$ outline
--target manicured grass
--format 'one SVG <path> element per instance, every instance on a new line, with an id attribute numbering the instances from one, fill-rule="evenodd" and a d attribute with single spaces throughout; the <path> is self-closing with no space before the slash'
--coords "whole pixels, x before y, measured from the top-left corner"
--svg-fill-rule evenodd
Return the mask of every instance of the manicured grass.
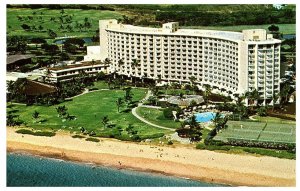
<path id="1" fill-rule="evenodd" d="M 104 81 L 96 81 L 98 82 L 94 82 L 94 85 L 88 88 L 91 88 L 89 89 L 95 88 L 100 89 L 98 90 L 103 89 L 108 89 L 109 88 L 106 82 Z"/>
<path id="2" fill-rule="evenodd" d="M 261 122 L 269 122 L 274 123 L 278 123 L 282 124 L 280 123 L 296 124 L 296 122 L 295 121 L 287 120 L 275 117 L 266 116 L 266 117 L 257 116 L 253 116 L 254 119 L 256 119 Z"/>
<path id="3" fill-rule="evenodd" d="M 144 118 L 148 121 L 157 125 L 158 125 L 171 128 L 179 128 L 180 126 L 180 122 L 175 122 L 174 120 L 166 119 L 163 115 L 163 111 L 158 109 L 152 108 L 138 107 L 136 111 L 137 111 L 138 115 L 139 115 Z"/>
<path id="4" fill-rule="evenodd" d="M 16 8 L 7 8 L 7 28 L 8 36 L 18 35 L 22 36 L 31 37 L 42 37 L 47 38 L 49 37 L 47 31 L 49 29 L 51 29 L 58 34 L 57 35 L 61 37 L 67 35 L 67 36 L 90 37 L 94 36 L 97 29 L 99 29 L 99 20 L 104 19 L 117 19 L 122 17 L 122 15 L 116 11 L 98 10 L 90 10 L 68 9 L 64 9 L 65 13 L 64 15 L 72 15 L 72 22 L 63 24 L 65 28 L 68 24 L 72 26 L 75 32 L 61 31 L 59 28 L 61 24 L 59 18 L 61 15 L 60 10 L 52 10 L 44 8 L 40 9 Z M 76 21 L 79 23 L 84 24 L 84 19 L 87 18 L 91 23 L 91 28 L 86 30 L 84 29 L 80 32 L 78 28 L 74 28 Z M 37 29 L 40 25 L 43 27 L 43 31 L 35 30 L 37 31 L 24 31 L 21 25 L 23 24 L 27 24 L 32 27 L 34 25 Z M 34 18 L 31 20 L 27 20 L 19 21 L 17 16 L 26 17 L 31 16 Z M 55 22 L 50 21 L 51 17 L 55 17 Z M 35 12 L 35 15 L 32 13 Z"/>
<path id="5" fill-rule="evenodd" d="M 183 28 L 197 29 L 212 30 L 217 30 L 232 31 L 241 32 L 242 30 L 251 29 L 266 29 L 268 32 L 268 27 L 273 24 L 266 24 L 264 25 L 244 25 L 226 26 L 183 26 L 185 27 L 181 26 Z M 279 28 L 280 32 L 284 34 L 296 34 L 296 24 L 276 24 Z"/>
<path id="6" fill-rule="evenodd" d="M 296 138 L 295 132 L 296 128 L 296 124 L 291 121 L 283 122 L 279 119 L 274 118 L 270 118 L 272 122 L 268 121 L 266 122 L 261 122 L 239 121 L 229 121 L 227 124 L 228 128 L 221 131 L 214 139 L 219 140 L 225 141 L 229 138 L 248 140 L 257 140 L 261 141 L 278 142 L 287 142 L 285 143 L 295 142 Z M 274 123 L 279 120 L 282 123 Z"/>
<path id="7" fill-rule="evenodd" d="M 56 109 L 54 109 L 60 105 L 52 106 L 28 106 L 15 104 L 11 107 L 7 108 L 7 113 L 11 110 L 16 110 L 15 114 L 18 115 L 21 120 L 25 121 L 27 126 L 37 129 L 55 129 L 53 130 L 62 129 L 73 131 L 80 132 L 80 127 L 84 127 L 89 132 L 93 130 L 97 135 L 101 133 L 112 131 L 116 131 L 116 128 L 126 129 L 130 123 L 133 125 L 134 129 L 138 131 L 138 135 L 145 137 L 160 133 L 168 133 L 169 131 L 152 127 L 142 122 L 133 116 L 130 109 L 126 111 L 126 106 L 121 107 L 120 113 L 117 112 L 117 108 L 115 102 L 118 97 L 123 97 L 125 93 L 123 90 L 105 90 L 88 93 L 75 98 L 71 101 L 67 101 L 61 104 L 66 106 L 70 115 L 76 116 L 77 120 L 63 121 L 57 115 Z M 136 89 L 132 89 L 133 96 L 133 100 L 137 101 L 143 98 L 146 94 L 146 90 L 134 88 Z M 32 113 L 35 111 L 39 112 L 41 118 L 45 119 L 45 122 L 38 124 L 32 122 Z M 109 119 L 109 124 L 114 124 L 117 126 L 111 128 L 105 127 L 102 123 L 102 118 L 107 115 Z M 121 133 L 127 135 L 126 130 Z"/>

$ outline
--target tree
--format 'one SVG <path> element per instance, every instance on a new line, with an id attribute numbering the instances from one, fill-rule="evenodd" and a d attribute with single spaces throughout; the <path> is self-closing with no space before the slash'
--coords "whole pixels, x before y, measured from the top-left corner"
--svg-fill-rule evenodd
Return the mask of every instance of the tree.
<path id="1" fill-rule="evenodd" d="M 208 98 L 210 97 L 211 93 L 212 89 L 211 91 L 211 86 L 207 84 L 204 84 L 205 92 L 204 90 L 204 95 L 203 95 L 205 103 L 206 103 L 207 106 L 208 103 Z"/>
<path id="2" fill-rule="evenodd" d="M 105 128 L 107 124 L 108 124 L 109 120 L 109 119 L 107 115 L 102 118 L 102 123 L 104 126 Z"/>
<path id="3" fill-rule="evenodd" d="M 288 101 L 289 95 L 291 90 L 291 86 L 289 84 L 285 84 L 280 92 L 281 102 L 283 104 L 287 103 Z"/>
<path id="4" fill-rule="evenodd" d="M 277 101 L 280 96 L 280 93 L 275 94 L 277 93 L 273 93 L 272 98 L 273 105 L 272 106 L 272 112 L 274 112 L 275 106 L 275 105 Z"/>
<path id="5" fill-rule="evenodd" d="M 63 106 L 59 106 L 56 108 L 57 114 L 58 112 L 58 117 L 63 118 L 65 118 L 66 117 L 68 113 L 67 112 L 68 108 L 64 105 Z"/>
<path id="6" fill-rule="evenodd" d="M 22 24 L 21 27 L 26 31 L 30 31 L 31 29 L 31 27 L 30 26 L 26 24 Z"/>
<path id="7" fill-rule="evenodd" d="M 70 59 L 69 55 L 67 53 L 63 52 L 60 54 L 60 59 L 58 60 L 63 61 L 65 61 Z"/>
<path id="8" fill-rule="evenodd" d="M 190 76 L 192 77 L 189 77 L 190 83 L 192 87 L 193 91 L 193 94 L 195 94 L 194 88 L 195 84 L 195 81 L 198 79 L 194 76 Z"/>
<path id="9" fill-rule="evenodd" d="M 137 59 L 132 59 L 131 66 L 131 67 L 133 70 L 138 66 L 139 66 L 140 61 Z"/>
<path id="10" fill-rule="evenodd" d="M 104 61 L 104 65 L 108 66 L 109 64 L 110 66 L 111 62 L 109 58 L 106 58 Z"/>
<path id="11" fill-rule="evenodd" d="M 134 128 L 132 124 L 129 124 L 127 128 L 124 130 L 126 130 L 128 134 L 135 135 L 137 134 L 137 130 L 134 130 Z"/>
<path id="12" fill-rule="evenodd" d="M 37 112 L 36 109 L 32 115 L 32 118 L 36 121 L 39 117 L 39 112 Z"/>
<path id="13" fill-rule="evenodd" d="M 272 32 L 278 32 L 279 31 L 279 27 L 273 24 L 274 25 L 270 25 L 268 28 L 269 31 Z"/>
<path id="14" fill-rule="evenodd" d="M 202 128 L 196 120 L 196 116 L 194 115 L 193 114 L 190 118 L 182 123 L 181 128 L 177 129 L 176 131 L 180 137 L 187 137 L 189 138 L 191 142 L 197 142 L 201 140 L 202 138 L 202 132 L 201 132 L 203 128 Z M 185 127 L 188 126 L 188 128 Z"/>
<path id="15" fill-rule="evenodd" d="M 258 100 L 260 97 L 259 93 L 255 88 L 254 90 L 249 92 L 248 90 L 245 94 L 245 95 L 248 99 L 248 101 L 249 105 L 253 105 L 256 100 L 256 106 L 258 106 Z"/>
<path id="16" fill-rule="evenodd" d="M 53 30 L 49 29 L 48 31 L 48 35 L 52 38 L 56 38 L 57 36 L 57 35 Z"/>
<path id="17" fill-rule="evenodd" d="M 40 32 L 44 29 L 43 28 L 40 24 L 38 28 Z"/>
<path id="18" fill-rule="evenodd" d="M 258 115 L 261 116 L 267 116 L 267 108 L 264 106 L 260 106 L 262 107 L 257 108 L 257 110 L 256 110 Z"/>
<path id="19" fill-rule="evenodd" d="M 100 71 L 100 72 L 96 74 L 96 80 L 104 80 L 106 75 L 105 74 L 103 71 Z"/>
<path id="20" fill-rule="evenodd" d="M 27 39 L 25 37 L 21 36 L 13 36 L 11 37 L 7 37 L 7 44 L 8 48 L 10 48 L 15 51 L 19 51 L 23 53 L 25 53 L 27 49 Z"/>
<path id="21" fill-rule="evenodd" d="M 133 94 L 131 91 L 132 90 L 131 87 L 127 87 L 123 89 L 125 92 L 124 98 L 126 102 L 131 103 L 132 102 L 132 98 Z"/>
<path id="22" fill-rule="evenodd" d="M 120 111 L 119 110 L 123 103 L 122 98 L 118 98 L 116 101 L 117 108 L 118 114 Z"/>
<path id="23" fill-rule="evenodd" d="M 15 86 L 13 81 L 7 81 L 7 87 L 6 85 L 8 94 L 8 100 L 6 101 L 10 100 L 12 104 L 12 100 L 14 99 L 15 93 Z"/>
<path id="24" fill-rule="evenodd" d="M 212 120 L 212 121 L 214 124 L 217 131 L 217 133 L 220 129 L 224 128 L 226 123 L 227 123 L 228 119 L 227 117 L 223 117 L 220 112 L 217 112 Z"/>

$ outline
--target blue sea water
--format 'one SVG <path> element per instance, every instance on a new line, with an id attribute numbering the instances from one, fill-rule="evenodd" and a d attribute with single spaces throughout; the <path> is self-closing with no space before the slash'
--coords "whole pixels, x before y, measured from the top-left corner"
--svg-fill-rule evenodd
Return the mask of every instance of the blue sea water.
<path id="1" fill-rule="evenodd" d="M 14 153 L 7 153 L 7 186 L 20 186 L 24 187 L 29 186 L 40 186 L 47 187 L 45 186 L 61 187 L 66 186 L 70 187 L 75 186 L 91 186 L 114 187 L 206 187 L 221 186 L 223 185 L 212 184 L 196 181 L 150 173 L 140 172 L 129 170 L 119 169 L 107 167 L 97 166 L 53 159 Z"/>

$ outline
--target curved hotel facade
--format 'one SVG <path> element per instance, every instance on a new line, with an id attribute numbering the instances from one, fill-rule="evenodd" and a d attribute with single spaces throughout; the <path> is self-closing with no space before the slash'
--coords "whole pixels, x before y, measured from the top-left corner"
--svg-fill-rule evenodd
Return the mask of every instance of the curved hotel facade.
<path id="1" fill-rule="evenodd" d="M 163 24 L 162 28 L 156 28 L 142 27 L 120 24 L 115 20 L 99 20 L 100 34 L 100 44 L 101 48 L 100 55 L 101 60 L 109 58 L 112 64 L 109 69 L 110 73 L 115 72 L 121 75 L 131 76 L 143 78 L 160 79 L 170 82 L 174 81 L 179 82 L 189 82 L 192 76 L 196 78 L 196 83 L 200 85 L 208 84 L 233 93 L 243 93 L 257 89 L 265 104 L 269 104 L 273 94 L 279 92 L 280 56 L 280 40 L 274 39 L 262 29 L 246 30 L 242 32 L 231 32 L 208 30 L 180 29 L 178 23 L 174 22 Z"/>

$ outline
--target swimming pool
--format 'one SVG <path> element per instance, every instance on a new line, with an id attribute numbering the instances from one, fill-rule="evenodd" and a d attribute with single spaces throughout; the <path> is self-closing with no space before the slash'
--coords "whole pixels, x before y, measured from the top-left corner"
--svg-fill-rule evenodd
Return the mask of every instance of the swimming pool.
<path id="1" fill-rule="evenodd" d="M 199 122 L 206 122 L 210 121 L 215 117 L 216 113 L 212 112 L 205 112 L 203 113 L 199 113 L 195 114 L 196 118 L 196 121 Z"/>

